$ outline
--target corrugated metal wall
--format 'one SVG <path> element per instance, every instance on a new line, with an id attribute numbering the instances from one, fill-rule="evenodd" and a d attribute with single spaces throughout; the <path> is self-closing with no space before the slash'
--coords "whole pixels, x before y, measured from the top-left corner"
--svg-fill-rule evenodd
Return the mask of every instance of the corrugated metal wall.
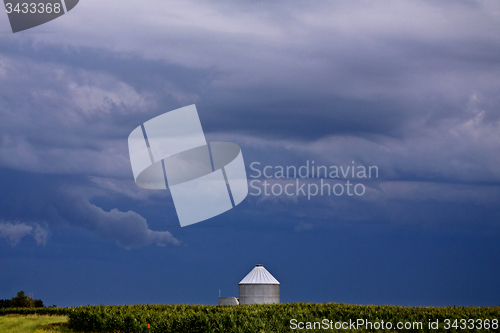
<path id="1" fill-rule="evenodd" d="M 280 303 L 280 284 L 239 284 L 239 300 L 240 304 L 252 304 L 275 303 Z"/>

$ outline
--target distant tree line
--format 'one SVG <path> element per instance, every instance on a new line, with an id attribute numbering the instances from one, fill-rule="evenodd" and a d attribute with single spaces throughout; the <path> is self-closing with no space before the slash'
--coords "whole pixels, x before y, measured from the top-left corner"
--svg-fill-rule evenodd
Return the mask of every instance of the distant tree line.
<path id="1" fill-rule="evenodd" d="M 44 307 L 43 301 L 39 299 L 33 299 L 31 295 L 27 297 L 23 291 L 18 291 L 17 296 L 10 299 L 0 299 L 0 308 L 40 308 Z"/>

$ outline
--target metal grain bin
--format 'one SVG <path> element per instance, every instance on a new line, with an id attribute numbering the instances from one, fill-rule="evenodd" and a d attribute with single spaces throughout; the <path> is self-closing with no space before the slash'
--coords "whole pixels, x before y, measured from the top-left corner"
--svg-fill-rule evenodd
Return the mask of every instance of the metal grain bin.
<path id="1" fill-rule="evenodd" d="M 280 284 L 262 265 L 258 264 L 255 268 L 240 281 L 239 286 L 239 304 L 252 304 L 275 303 L 280 303 Z"/>
<path id="2" fill-rule="evenodd" d="M 239 305 L 238 299 L 235 297 L 219 297 L 218 301 L 218 305 L 226 305 L 228 306 Z"/>

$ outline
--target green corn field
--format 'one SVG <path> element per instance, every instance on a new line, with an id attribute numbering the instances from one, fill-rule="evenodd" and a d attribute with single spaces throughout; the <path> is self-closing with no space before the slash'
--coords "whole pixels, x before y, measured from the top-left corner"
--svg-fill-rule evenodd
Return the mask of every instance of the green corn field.
<path id="1" fill-rule="evenodd" d="M 499 332 L 500 307 L 415 307 L 341 304 L 337 303 L 285 303 L 281 304 L 246 305 L 234 306 L 198 305 L 158 305 L 88 306 L 65 308 L 1 309 L 0 314 L 13 314 L 67 315 L 69 319 L 69 328 L 76 332 L 119 332 L 123 333 L 134 332 L 154 333 L 165 332 L 179 333 L 240 332 L 321 332 L 338 330 L 344 332 L 495 332 Z M 395 328 L 396 323 L 423 323 L 419 326 L 399 329 Z M 370 322 L 372 326 L 364 326 L 353 328 L 352 323 L 359 320 Z M 385 324 L 390 323 L 394 326 L 390 328 L 381 326 L 382 320 Z M 437 326 L 429 327 L 430 323 L 436 323 Z M 339 326 L 335 330 L 335 323 Z"/>

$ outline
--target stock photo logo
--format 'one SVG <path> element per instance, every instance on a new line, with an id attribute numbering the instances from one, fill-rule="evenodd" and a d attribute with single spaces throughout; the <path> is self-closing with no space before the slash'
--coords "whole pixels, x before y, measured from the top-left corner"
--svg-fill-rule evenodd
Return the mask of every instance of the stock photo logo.
<path id="1" fill-rule="evenodd" d="M 79 0 L 4 0 L 6 10 L 13 33 L 19 32 L 25 30 L 44 24 L 57 18 L 67 13 L 71 10 L 78 4 Z"/>
<path id="2" fill-rule="evenodd" d="M 248 187 L 244 161 L 240 147 L 234 143 L 224 142 L 207 142 L 201 124 L 195 105 L 190 105 L 158 116 L 135 128 L 128 137 L 129 154 L 133 173 L 136 184 L 141 188 L 150 189 L 166 190 L 168 185 L 180 223 L 182 227 L 200 222 L 228 211 L 243 201 L 248 196 Z"/>

